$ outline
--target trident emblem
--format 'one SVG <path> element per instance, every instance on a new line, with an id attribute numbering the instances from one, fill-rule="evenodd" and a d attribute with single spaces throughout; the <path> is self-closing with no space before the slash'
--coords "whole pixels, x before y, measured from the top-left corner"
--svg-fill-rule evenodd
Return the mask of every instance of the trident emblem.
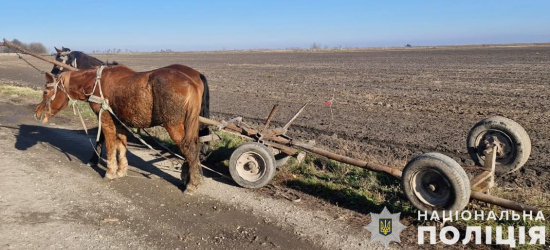
<path id="1" fill-rule="evenodd" d="M 392 219 L 379 219 L 380 226 L 379 229 L 379 233 L 385 236 L 386 236 L 392 233 Z"/>
<path id="2" fill-rule="evenodd" d="M 400 223 L 400 213 L 393 214 L 388 211 L 385 206 L 380 214 L 376 213 L 370 213 L 371 217 L 371 221 L 369 225 L 364 227 L 371 232 L 371 242 L 380 241 L 385 248 L 387 248 L 391 241 L 400 242 L 400 234 L 402 230 L 406 229 L 406 226 Z M 378 231 L 378 233 L 374 232 Z"/>

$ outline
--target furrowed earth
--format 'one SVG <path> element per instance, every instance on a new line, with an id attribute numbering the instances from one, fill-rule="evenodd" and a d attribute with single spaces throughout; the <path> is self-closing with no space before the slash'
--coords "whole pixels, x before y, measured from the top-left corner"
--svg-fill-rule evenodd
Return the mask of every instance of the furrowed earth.
<path id="1" fill-rule="evenodd" d="M 547 193 L 550 189 L 548 157 L 550 150 L 549 108 L 550 80 L 550 44 L 529 45 L 438 47 L 351 50 L 216 52 L 127 54 L 93 55 L 102 60 L 116 61 L 138 71 L 145 71 L 176 63 L 191 66 L 207 76 L 211 92 L 211 108 L 215 120 L 227 120 L 240 115 L 248 124 L 262 124 L 274 104 L 279 104 L 279 110 L 274 119 L 274 125 L 285 124 L 304 103 L 310 103 L 292 126 L 288 135 L 305 141 L 314 139 L 319 147 L 355 158 L 400 167 L 415 156 L 425 152 L 438 152 L 448 155 L 463 165 L 474 165 L 466 151 L 466 136 L 474 124 L 485 118 L 498 115 L 517 121 L 529 133 L 532 143 L 531 156 L 522 170 L 496 178 L 499 188 L 508 192 L 506 197 L 520 199 L 525 195 Z M 233 217 L 227 221 L 204 221 L 202 217 L 187 223 L 173 217 L 161 218 L 174 230 L 191 231 L 190 225 L 207 238 L 207 247 L 234 247 L 243 245 L 247 248 L 267 247 L 302 248 L 316 247 L 352 249 L 381 247 L 380 243 L 370 243 L 370 234 L 361 228 L 370 221 L 368 213 L 381 211 L 354 211 L 338 207 L 312 196 L 295 191 L 305 198 L 299 205 L 281 199 L 271 199 L 266 193 L 241 189 L 215 178 L 207 178 L 200 195 L 191 197 L 182 195 L 174 185 L 174 177 L 153 184 L 150 179 L 128 178 L 111 182 L 102 180 L 100 174 L 88 167 L 80 166 L 92 152 L 86 137 L 79 128 L 79 122 L 69 114 L 51 119 L 55 126 L 40 125 L 30 119 L 37 99 L 1 95 L 0 119 L 3 149 L 21 155 L 14 165 L 26 164 L 24 171 L 39 171 L 32 163 L 42 155 L 65 162 L 67 158 L 63 152 L 75 156 L 78 160 L 61 164 L 46 171 L 67 171 L 72 174 L 51 175 L 78 186 L 80 180 L 105 192 L 136 203 L 135 193 L 148 193 L 151 204 L 142 206 L 145 212 L 149 205 L 167 204 L 167 211 L 181 211 L 185 204 L 201 211 L 205 206 L 231 209 L 214 218 Z M 12 54 L 0 54 L 0 81 L 4 84 L 18 85 L 41 89 L 44 83 L 43 76 Z M 296 209 L 297 216 L 323 217 L 331 229 L 308 229 L 307 220 L 290 219 L 279 213 L 288 207 Z M 251 228 L 257 238 L 231 236 L 233 240 L 216 242 L 228 223 Z M 136 155 L 133 166 L 148 172 L 155 171 L 149 162 L 156 157 L 135 145 L 130 151 Z M 40 142 L 41 147 L 53 147 L 59 149 L 49 154 L 33 145 L 22 151 L 10 135 Z M 410 226 L 401 236 L 401 244 L 391 243 L 393 247 L 416 247 L 416 230 Z M 199 243 L 201 236 L 194 236 L 187 242 L 172 237 L 169 246 L 190 246 Z M 233 188 L 243 205 L 211 188 L 227 188 Z M 52 133 L 77 141 L 81 150 L 57 141 Z M 49 71 L 52 65 L 32 58 L 24 57 L 42 70 Z M 263 203 L 243 202 L 250 199 L 269 200 L 263 209 L 257 208 Z M 273 236 L 272 245 L 263 245 L 257 239 Z M 272 203 L 275 208 L 270 212 L 248 213 L 246 209 L 268 210 Z M 165 225 L 161 222 L 143 221 L 144 225 Z M 79 202 L 81 209 L 91 205 L 92 201 Z M 163 248 L 155 237 L 151 246 Z M 81 216 L 79 209 L 72 211 L 77 219 Z M 118 226 L 133 230 L 121 222 Z M 38 156 L 27 158 L 27 152 Z M 274 223 L 263 223 L 266 217 Z M 104 211 L 96 207 L 96 215 Z M 216 233 L 210 233 L 208 228 L 214 228 Z M 131 212 L 120 216 L 132 217 Z M 0 227 L 3 235 L 8 230 Z M 548 209 L 548 200 L 542 204 Z M 162 216 L 160 212 L 149 216 Z M 348 228 L 340 232 L 336 228 Z M 43 141 L 40 136 L 50 138 Z M 149 191 L 135 191 L 144 188 Z M 169 198 L 162 198 L 168 192 Z M 410 225 L 410 219 L 403 224 Z"/>

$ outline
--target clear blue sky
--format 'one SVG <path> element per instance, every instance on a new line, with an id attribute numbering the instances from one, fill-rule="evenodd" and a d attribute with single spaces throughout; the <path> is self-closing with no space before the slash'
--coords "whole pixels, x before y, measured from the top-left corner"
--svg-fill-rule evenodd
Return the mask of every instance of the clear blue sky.
<path id="1" fill-rule="evenodd" d="M 41 42 L 52 50 L 54 45 L 90 52 L 95 49 L 117 48 L 144 51 L 153 51 L 168 49 L 180 51 L 203 50 L 309 47 L 313 42 L 332 47 L 338 46 L 350 47 L 399 46 L 409 43 L 413 45 L 446 45 L 494 43 L 550 42 L 550 1 L 509 1 L 505 0 L 447 1 L 443 0 L 417 1 L 410 0 L 402 1 L 345 1 L 275 0 L 271 1 L 253 0 L 210 1 L 206 0 L 184 1 L 115 1 L 98 0 L 90 1 L 20 1 L 3 1 L 0 10 L 0 36 L 10 40 L 16 38 L 24 42 Z"/>

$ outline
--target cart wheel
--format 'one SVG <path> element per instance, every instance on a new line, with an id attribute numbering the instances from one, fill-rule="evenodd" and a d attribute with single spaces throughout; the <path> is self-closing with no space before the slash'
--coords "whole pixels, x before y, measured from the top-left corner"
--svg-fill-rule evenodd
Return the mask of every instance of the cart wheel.
<path id="1" fill-rule="evenodd" d="M 276 163 L 276 167 L 281 167 L 285 165 L 287 163 L 291 156 L 288 155 L 283 153 L 279 153 L 275 158 Z"/>
<path id="2" fill-rule="evenodd" d="M 259 188 L 264 186 L 270 182 L 274 176 L 276 171 L 275 159 L 271 151 L 265 145 L 255 142 L 249 142 L 238 147 L 231 155 L 229 165 L 229 171 L 234 181 L 239 185 L 246 188 Z"/>
<path id="3" fill-rule="evenodd" d="M 410 202 L 419 210 L 430 212 L 436 211 L 442 217 L 442 211 L 461 211 L 465 208 L 469 201 L 470 195 L 470 184 L 469 179 L 462 167 L 455 161 L 449 157 L 439 153 L 426 153 L 418 156 L 411 160 L 405 167 L 402 174 L 402 184 L 405 194 Z"/>
<path id="4" fill-rule="evenodd" d="M 484 152 L 486 148 L 486 142 L 495 142 L 501 145 L 502 149 L 497 152 L 495 171 L 498 174 L 510 173 L 518 170 L 525 164 L 529 157 L 531 150 L 531 141 L 526 131 L 519 124 L 512 120 L 504 117 L 497 116 L 482 120 L 475 125 L 470 131 L 467 140 L 467 146 L 468 152 L 472 160 L 477 164 L 483 166 L 484 160 Z"/>

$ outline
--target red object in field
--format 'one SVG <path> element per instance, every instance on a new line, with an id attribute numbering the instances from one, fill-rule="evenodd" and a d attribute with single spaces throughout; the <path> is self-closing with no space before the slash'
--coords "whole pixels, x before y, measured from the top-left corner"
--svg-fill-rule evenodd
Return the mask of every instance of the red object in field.
<path id="1" fill-rule="evenodd" d="M 330 100 L 326 101 L 325 105 L 326 104 L 328 106 L 332 104 L 332 102 L 333 101 Z"/>

